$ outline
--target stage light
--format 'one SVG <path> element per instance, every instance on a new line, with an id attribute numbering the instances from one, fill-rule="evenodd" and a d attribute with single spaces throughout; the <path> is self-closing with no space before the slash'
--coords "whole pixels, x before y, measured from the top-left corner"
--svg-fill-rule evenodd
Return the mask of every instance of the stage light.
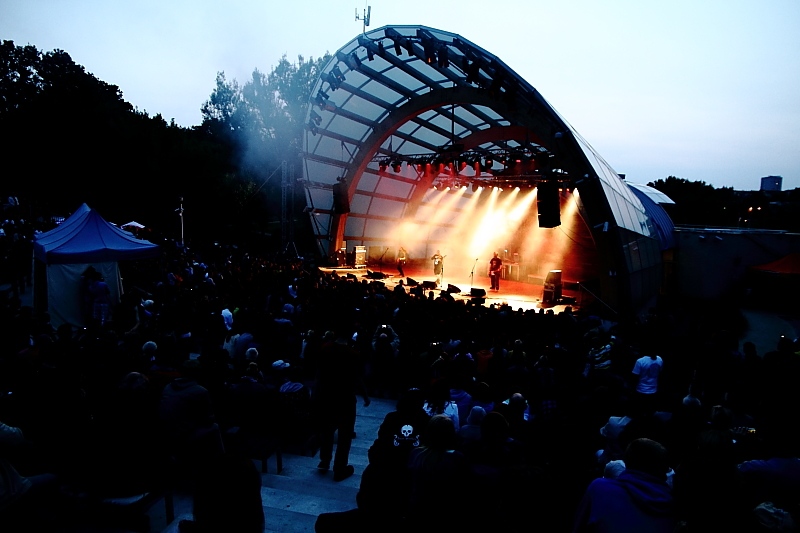
<path id="1" fill-rule="evenodd" d="M 392 168 L 395 173 L 399 173 L 401 171 L 402 167 L 402 163 L 399 161 L 393 161 L 391 164 Z"/>
<path id="2" fill-rule="evenodd" d="M 394 47 L 395 53 L 398 57 L 402 55 L 402 50 L 401 46 L 400 39 L 396 39 L 395 41 L 394 39 Z"/>
<path id="3" fill-rule="evenodd" d="M 373 61 L 374 59 L 374 54 L 370 46 L 365 46 L 367 53 L 367 57 L 369 61 Z"/>
<path id="4" fill-rule="evenodd" d="M 321 90 L 319 90 L 315 98 L 315 102 L 318 107 L 322 110 L 324 110 L 327 104 L 327 100 L 329 99 L 329 95 L 328 95 Z"/>
<path id="5" fill-rule="evenodd" d="M 383 58 L 385 58 L 385 47 L 383 42 L 381 40 L 378 44 L 378 55 Z"/>
<path id="6" fill-rule="evenodd" d="M 489 91 L 490 95 L 495 96 L 499 95 L 502 84 L 502 80 L 497 74 L 490 84 Z"/>
<path id="7" fill-rule="evenodd" d="M 332 73 L 328 73 L 327 80 L 330 86 L 331 90 L 335 91 L 336 90 L 340 87 L 341 83 L 339 79 Z"/>
<path id="8" fill-rule="evenodd" d="M 423 46 L 426 64 L 433 64 L 436 59 L 436 52 L 435 48 L 433 44 L 430 40 L 425 40 Z"/>
<path id="9" fill-rule="evenodd" d="M 449 55 L 448 48 L 445 44 L 444 46 L 440 47 L 438 51 L 438 66 L 441 68 L 448 68 L 450 63 L 449 62 Z"/>
<path id="10" fill-rule="evenodd" d="M 467 75 L 466 78 L 466 82 L 470 84 L 477 84 L 479 81 L 479 65 L 475 62 L 470 62 L 465 58 L 466 65 L 464 69 Z"/>
<path id="11" fill-rule="evenodd" d="M 315 124 L 313 120 L 309 120 L 308 125 L 309 129 L 314 136 L 316 136 L 318 131 L 317 125 Z"/>
<path id="12" fill-rule="evenodd" d="M 320 126 L 322 121 L 322 117 L 312 109 L 310 113 L 310 119 L 318 126 Z"/>
<path id="13" fill-rule="evenodd" d="M 389 161 L 388 159 L 384 159 L 379 162 L 379 168 L 380 172 L 385 172 L 387 169 L 389 165 Z"/>
<path id="14" fill-rule="evenodd" d="M 348 58 L 347 63 L 350 70 L 356 70 L 361 67 L 362 62 L 355 52 L 346 57 Z"/>

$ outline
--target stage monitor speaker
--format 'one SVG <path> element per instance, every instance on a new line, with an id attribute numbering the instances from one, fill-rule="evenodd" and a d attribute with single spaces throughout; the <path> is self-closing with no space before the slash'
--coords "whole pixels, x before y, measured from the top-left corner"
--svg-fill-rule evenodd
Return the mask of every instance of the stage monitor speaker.
<path id="1" fill-rule="evenodd" d="M 356 275 L 351 273 L 347 273 L 346 275 L 346 279 L 358 280 Z"/>
<path id="2" fill-rule="evenodd" d="M 436 282 L 432 281 L 423 281 L 422 284 L 423 289 L 428 290 L 435 290 L 436 288 Z"/>
<path id="3" fill-rule="evenodd" d="M 412 287 L 419 285 L 419 283 L 415 280 L 413 278 L 407 277 L 406 280 L 406 285 Z"/>
<path id="4" fill-rule="evenodd" d="M 486 296 L 486 292 L 485 289 L 481 288 L 471 288 L 470 293 L 471 297 L 476 298 L 481 298 Z"/>
<path id="5" fill-rule="evenodd" d="M 543 294 L 542 301 L 546 304 L 557 304 L 561 298 L 562 294 L 562 274 L 561 270 L 551 270 L 547 275 L 543 287 Z"/>
<path id="6" fill-rule="evenodd" d="M 450 284 L 448 284 L 447 291 L 449 293 L 461 293 L 461 289 L 454 285 Z"/>
<path id="7" fill-rule="evenodd" d="M 380 272 L 376 272 L 368 270 L 367 273 L 367 277 L 370 279 L 383 279 L 388 276 L 384 273 Z"/>

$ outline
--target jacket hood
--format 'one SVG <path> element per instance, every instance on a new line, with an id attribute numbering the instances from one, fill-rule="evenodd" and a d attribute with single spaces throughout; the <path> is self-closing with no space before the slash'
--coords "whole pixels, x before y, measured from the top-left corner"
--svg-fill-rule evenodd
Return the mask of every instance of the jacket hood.
<path id="1" fill-rule="evenodd" d="M 666 515 L 672 512 L 672 500 L 671 490 L 666 482 L 646 473 L 634 470 L 624 470 L 617 479 L 619 483 L 627 492 L 632 501 L 643 511 L 651 515 Z"/>

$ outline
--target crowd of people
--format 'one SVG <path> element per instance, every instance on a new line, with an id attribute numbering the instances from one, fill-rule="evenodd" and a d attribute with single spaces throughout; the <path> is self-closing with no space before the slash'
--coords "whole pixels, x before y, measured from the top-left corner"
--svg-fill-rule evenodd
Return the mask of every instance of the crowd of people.
<path id="1" fill-rule="evenodd" d="M 317 531 L 415 529 L 470 530 L 491 525 L 495 530 L 592 531 L 696 531 L 787 526 L 800 502 L 800 462 L 796 435 L 798 347 L 791 339 L 776 339 L 776 350 L 758 355 L 750 344 L 740 348 L 735 331 L 689 324 L 681 315 L 655 308 L 645 320 L 611 320 L 584 311 L 521 310 L 454 299 L 447 293 L 338 275 L 301 258 L 267 258 L 236 247 L 181 248 L 167 246 L 161 259 L 122 266 L 127 290 L 109 318 L 78 329 L 66 324 L 54 329 L 45 313 L 37 313 L 10 296 L 0 321 L 4 346 L 0 359 L 0 410 L 3 484 L 0 489 L 0 518 L 70 495 L 130 492 L 162 481 L 166 469 L 199 479 L 247 438 L 271 438 L 320 449 L 320 469 L 332 468 L 337 481 L 354 474 L 347 456 L 357 396 L 398 398 L 397 410 L 387 416 L 371 450 L 354 511 L 319 517 Z M 201 512 L 185 531 L 205 531 Z M 264 527 L 262 511 L 249 521 L 255 530 Z"/>

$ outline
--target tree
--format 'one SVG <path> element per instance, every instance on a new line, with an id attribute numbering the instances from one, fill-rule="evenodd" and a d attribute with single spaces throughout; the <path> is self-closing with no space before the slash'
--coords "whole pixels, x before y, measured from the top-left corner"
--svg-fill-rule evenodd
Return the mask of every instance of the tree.
<path id="1" fill-rule="evenodd" d="M 225 197 L 223 175 L 229 170 L 229 151 L 204 132 L 180 128 L 173 122 L 168 125 L 160 114 L 153 117 L 137 111 L 123 99 L 119 88 L 101 81 L 74 62 L 66 52 L 59 50 L 43 53 L 32 46 L 18 47 L 11 41 L 3 41 L 0 51 L 0 135 L 4 156 L 3 193 L 19 197 L 27 217 L 66 215 L 85 202 L 112 220 L 138 220 L 152 226 L 172 227 L 178 197 L 183 195 L 198 213 L 215 207 L 213 202 Z M 198 217 L 198 222 L 212 227 L 214 218 Z"/>
<path id="2" fill-rule="evenodd" d="M 209 98 L 201 107 L 203 119 L 203 126 L 209 134 L 223 136 L 226 140 L 237 128 L 237 113 L 241 108 L 241 91 L 236 81 L 227 82 L 224 72 L 218 72 L 215 87 Z"/>
<path id="3" fill-rule="evenodd" d="M 241 88 L 236 80 L 228 81 L 223 71 L 218 74 L 214 90 L 203 106 L 203 130 L 230 143 L 231 166 L 236 170 L 226 178 L 229 186 L 239 191 L 237 203 L 240 207 L 239 215 L 250 219 L 248 225 L 266 233 L 265 223 L 280 221 L 281 175 L 278 169 L 284 160 L 298 170 L 302 166 L 302 140 L 308 103 L 314 86 L 324 66 L 331 58 L 327 53 L 322 58 L 305 60 L 301 55 L 294 64 L 284 55 L 268 75 L 255 68 L 250 79 Z M 299 193 L 294 198 L 303 198 Z M 244 190 L 250 193 L 242 196 Z"/>
<path id="4" fill-rule="evenodd" d="M 3 40 L 0 50 L 0 95 L 0 117 L 4 117 L 9 113 L 32 101 L 41 90 L 44 82 L 38 72 L 41 59 L 39 52 L 34 46 L 30 45 L 23 47 L 15 46 L 13 41 Z"/>

